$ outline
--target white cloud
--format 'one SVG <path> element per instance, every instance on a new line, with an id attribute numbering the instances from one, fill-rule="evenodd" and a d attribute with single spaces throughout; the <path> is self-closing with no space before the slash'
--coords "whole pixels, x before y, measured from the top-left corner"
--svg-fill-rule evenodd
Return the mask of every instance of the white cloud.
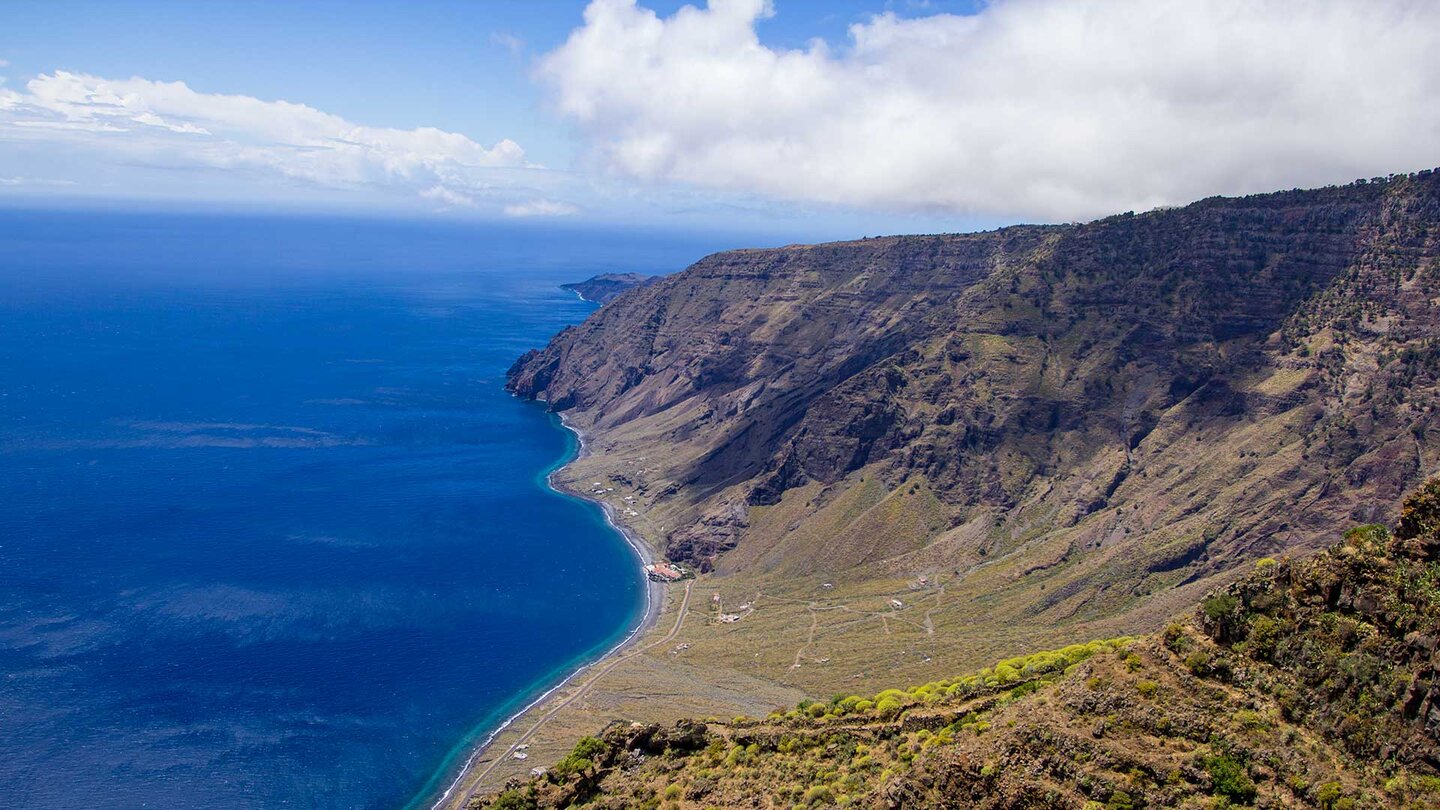
<path id="1" fill-rule="evenodd" d="M 452 207 L 474 207 L 478 204 L 473 197 L 443 186 L 437 185 L 419 192 L 421 197 L 430 200 Z"/>
<path id="2" fill-rule="evenodd" d="M 137 163 L 160 168 L 205 168 L 244 171 L 267 177 L 333 188 L 365 187 L 414 195 L 448 205 L 473 205 L 475 195 L 493 192 L 495 171 L 527 167 L 521 147 L 507 138 L 487 147 L 459 134 L 426 127 L 405 130 L 363 126 L 308 106 L 284 101 L 265 101 L 247 96 L 199 93 L 182 82 L 159 82 L 138 78 L 111 80 L 89 75 L 59 71 L 29 80 L 23 92 L 0 88 L 0 140 L 30 147 L 45 146 L 60 150 L 99 152 L 113 163 Z"/>
<path id="3" fill-rule="evenodd" d="M 490 36 L 490 43 L 501 47 L 508 51 L 512 56 L 518 56 L 525 50 L 525 41 L 519 37 L 511 33 L 503 32 L 493 32 Z"/>
<path id="4" fill-rule="evenodd" d="M 504 215 L 512 217 L 545 217 L 566 216 L 578 213 L 579 209 L 574 205 L 564 202 L 546 199 L 536 199 L 525 202 L 508 205 L 503 209 Z"/>
<path id="5" fill-rule="evenodd" d="M 1440 3 L 1399 0 L 1206 0 L 995 0 L 973 16 L 936 15 L 907 20 L 886 13 L 854 26 L 843 50 L 817 42 L 802 50 L 770 49 L 757 38 L 756 21 L 773 12 L 767 0 L 718 0 L 662 18 L 628 0 L 594 0 L 566 43 L 545 56 L 537 70 L 560 113 L 578 125 L 599 165 L 625 176 L 832 203 L 1071 219 L 1207 196 L 1338 181 L 1440 164 Z"/>
<path id="6" fill-rule="evenodd" d="M 61 186 L 73 186 L 77 183 L 71 180 L 61 179 L 38 178 L 21 176 L 13 177 L 0 177 L 0 186 L 18 187 L 23 186 L 39 186 L 46 187 Z"/>

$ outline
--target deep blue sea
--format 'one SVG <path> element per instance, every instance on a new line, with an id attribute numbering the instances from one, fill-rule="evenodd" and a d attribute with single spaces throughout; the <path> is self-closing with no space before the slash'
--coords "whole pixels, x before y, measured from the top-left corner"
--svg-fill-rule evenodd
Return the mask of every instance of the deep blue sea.
<path id="1" fill-rule="evenodd" d="M 593 309 L 555 285 L 607 270 L 675 271 L 715 246 L 685 239 L 497 226 L 309 218 L 0 212 L 0 808 L 402 808 L 435 793 L 474 741 L 574 666 L 615 644 L 639 618 L 645 595 L 635 559 L 594 507 L 547 490 L 544 474 L 573 451 L 571 438 L 544 409 L 505 394 L 502 374 L 518 355 Z"/>

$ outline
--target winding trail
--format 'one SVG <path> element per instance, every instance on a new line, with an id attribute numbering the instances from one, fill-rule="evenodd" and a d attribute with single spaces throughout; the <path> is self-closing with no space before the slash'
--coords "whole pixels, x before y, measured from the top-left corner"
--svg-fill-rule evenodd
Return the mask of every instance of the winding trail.
<path id="1" fill-rule="evenodd" d="M 488 775 L 520 745 L 524 743 L 550 720 L 573 702 L 587 694 L 596 683 L 619 665 L 656 647 L 672 641 L 682 628 L 687 612 L 694 580 L 687 580 L 674 626 L 666 635 L 645 645 L 613 659 L 598 670 L 573 693 L 556 703 L 502 753 L 498 755 L 474 777 L 470 784 L 450 806 L 463 807 L 477 794 Z"/>
<path id="2" fill-rule="evenodd" d="M 805 643 L 798 648 L 795 654 L 793 663 L 790 669 L 794 670 L 802 668 L 802 658 L 807 650 L 814 642 L 815 635 L 818 627 L 818 615 L 815 603 L 812 602 L 807 605 L 811 620 L 808 635 Z M 788 682 L 788 675 L 782 681 L 783 682 Z"/>

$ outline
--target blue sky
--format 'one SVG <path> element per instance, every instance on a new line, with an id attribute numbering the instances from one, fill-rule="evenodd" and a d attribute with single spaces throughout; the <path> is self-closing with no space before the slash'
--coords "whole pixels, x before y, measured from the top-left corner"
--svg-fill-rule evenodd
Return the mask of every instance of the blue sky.
<path id="1" fill-rule="evenodd" d="M 420 123 L 464 133 L 483 143 L 507 137 L 520 141 L 538 161 L 561 166 L 575 151 L 562 126 L 542 112 L 540 92 L 528 78 L 533 57 L 560 44 L 582 20 L 583 0 L 414 0 L 402 3 L 371 0 L 309 0 L 305 2 L 210 0 L 131 2 L 123 1 L 7 0 L 0 8 L 0 58 L 9 61 L 8 75 L 18 78 L 60 69 L 114 78 L 137 76 L 166 81 L 182 80 L 201 91 L 297 101 L 370 125 L 408 128 Z M 758 27 L 764 41 L 797 48 L 816 36 L 843 43 L 848 25 L 889 9 L 911 14 L 973 9 L 974 3 L 888 3 L 871 0 L 782 1 L 774 15 Z M 645 4 L 667 16 L 686 3 L 670 0 Z"/>
<path id="2" fill-rule="evenodd" d="M 6 0 L 0 17 L 0 202 L 135 201 L 393 212 L 420 216 L 559 217 L 685 227 L 708 223 L 863 232 L 966 229 L 1019 220 L 1068 220 L 1228 193 L 1335 182 L 1440 163 L 1433 87 L 1440 27 L 1434 5 L 1393 0 L 1300 3 L 1038 0 L 887 2 L 883 0 L 719 0 L 696 9 L 672 0 L 575 2 L 94 2 Z"/>

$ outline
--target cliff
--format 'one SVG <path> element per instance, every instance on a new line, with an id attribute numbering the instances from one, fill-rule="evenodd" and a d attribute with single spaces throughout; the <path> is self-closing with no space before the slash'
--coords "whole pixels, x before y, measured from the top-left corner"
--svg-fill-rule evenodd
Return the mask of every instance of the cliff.
<path id="1" fill-rule="evenodd" d="M 1121 617 L 1122 629 L 1152 626 L 1176 592 L 1192 598 L 1262 556 L 1319 547 L 1337 521 L 1370 522 L 1440 462 L 1436 385 L 1440 367 L 1440 174 L 1425 172 L 1340 187 L 1201 201 L 1190 206 L 1064 226 L 1020 226 L 976 234 L 892 237 L 711 255 L 682 272 L 626 293 L 514 365 L 508 387 L 521 396 L 541 398 L 596 438 L 592 466 L 622 482 L 647 520 L 639 529 L 670 556 L 724 576 L 767 574 L 851 582 L 928 574 L 956 576 L 952 593 L 1000 600 L 995 627 Z"/>
<path id="2" fill-rule="evenodd" d="M 1347 532 L 1344 542 L 1306 559 L 1260 560 L 1242 580 L 1210 594 L 1186 616 L 1151 636 L 1100 641 L 1007 659 L 979 672 L 871 696 L 843 695 L 754 719 L 686 721 L 671 726 L 618 723 L 579 744 L 540 778 L 514 781 L 500 794 L 476 801 L 475 807 L 682 807 L 1073 808 L 1089 810 L 1154 807 L 1432 808 L 1440 801 L 1440 481 L 1436 479 L 1408 500 L 1395 532 L 1374 524 Z"/>
<path id="3" fill-rule="evenodd" d="M 638 273 L 604 273 L 592 277 L 584 281 L 562 284 L 560 288 L 576 293 L 581 299 L 603 305 L 609 302 L 627 290 L 652 283 L 657 279 L 653 276 L 649 276 Z"/>

